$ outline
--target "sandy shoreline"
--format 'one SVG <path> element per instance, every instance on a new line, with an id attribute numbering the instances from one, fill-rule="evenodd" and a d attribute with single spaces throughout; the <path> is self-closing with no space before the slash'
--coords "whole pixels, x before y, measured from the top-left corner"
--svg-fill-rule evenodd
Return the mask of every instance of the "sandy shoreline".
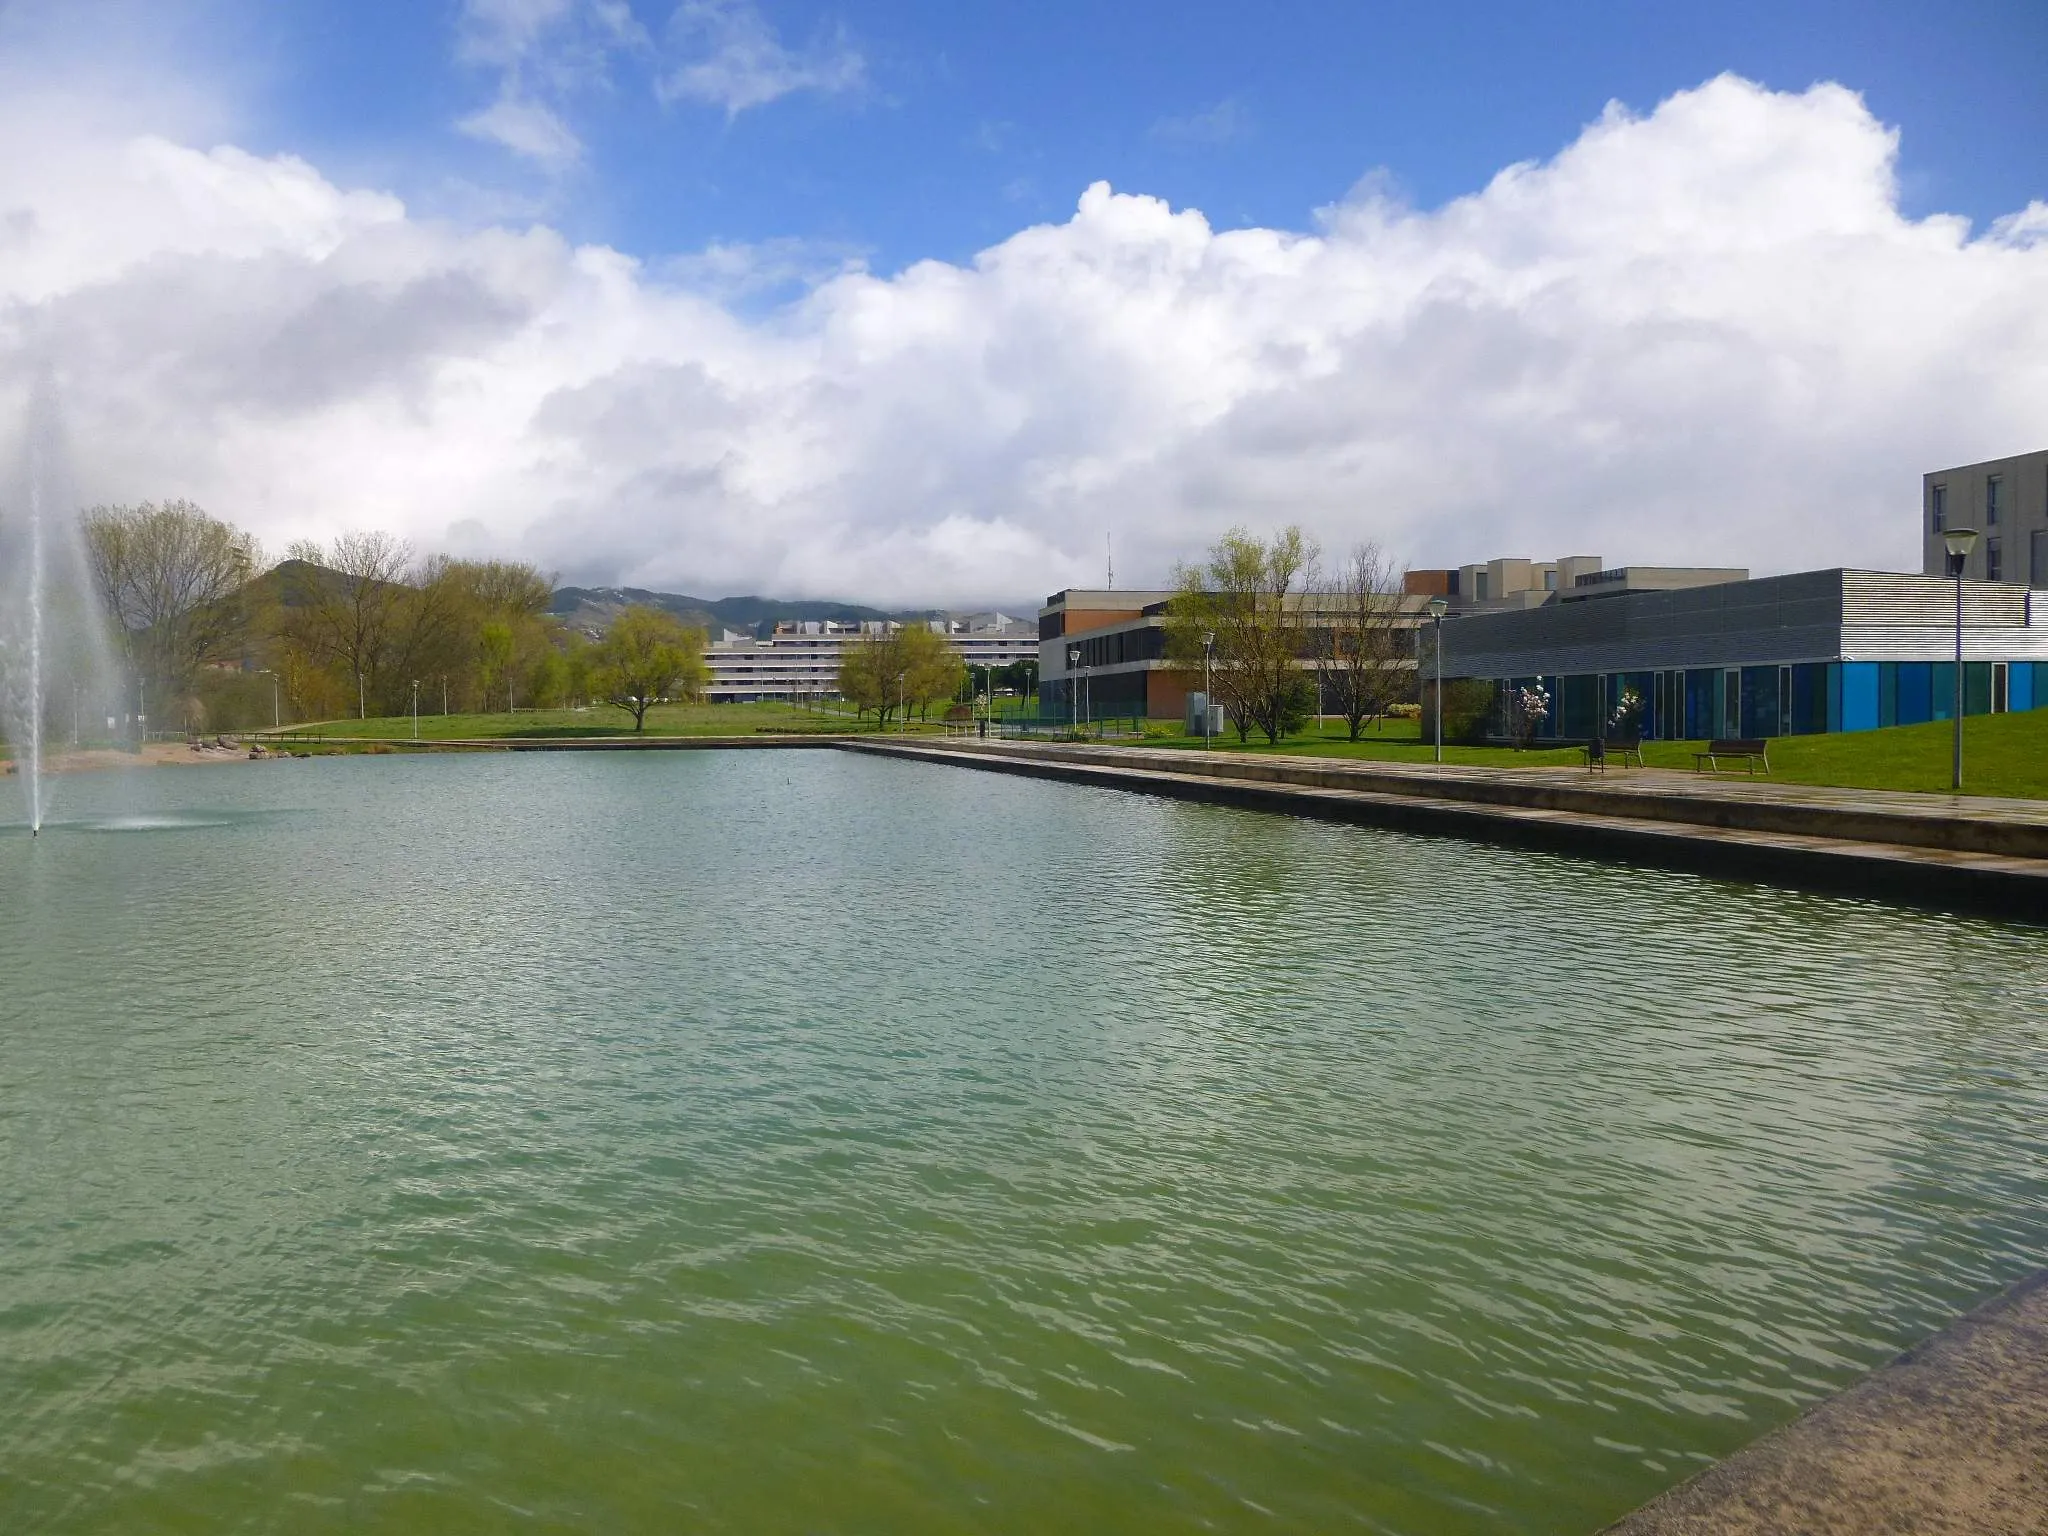
<path id="1" fill-rule="evenodd" d="M 247 745 L 217 746 L 210 738 L 204 747 L 196 748 L 188 742 L 155 742 L 146 744 L 139 753 L 115 749 L 83 749 L 58 751 L 45 756 L 43 765 L 46 774 L 162 766 L 179 766 L 253 761 Z M 18 771 L 13 761 L 6 761 L 0 772 L 11 776 Z"/>

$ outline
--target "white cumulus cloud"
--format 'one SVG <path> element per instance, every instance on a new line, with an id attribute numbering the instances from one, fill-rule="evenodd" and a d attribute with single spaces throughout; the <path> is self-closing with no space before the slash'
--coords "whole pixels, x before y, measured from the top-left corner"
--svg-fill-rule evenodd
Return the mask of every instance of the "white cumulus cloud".
<path id="1" fill-rule="evenodd" d="M 964 265 L 925 261 L 892 276 L 832 267 L 788 307 L 753 318 L 729 306 L 752 260 L 788 262 L 770 247 L 650 264 L 537 227 L 466 229 L 419 220 L 386 194 L 340 188 L 303 161 L 95 130 L 0 107 L 0 385 L 55 359 L 89 500 L 193 497 L 270 544 L 358 525 L 533 558 L 573 579 L 913 602 L 1009 602 L 1100 576 L 1104 534 L 1114 535 L 1120 584 L 1155 581 L 1230 525 L 1301 522 L 1334 549 L 1366 536 L 1419 563 L 1592 552 L 1616 561 L 1798 566 L 1917 563 L 1917 484 L 1923 469 L 2048 444 L 2048 247 L 2039 203 L 1974 234 L 1962 219 L 1901 215 L 1892 135 L 1852 92 L 1830 85 L 1785 95 L 1723 77 L 1637 116 L 1614 108 L 1551 159 L 1506 168 L 1484 189 L 1432 211 L 1391 202 L 1370 180 L 1303 230 L 1213 228 L 1199 212 L 1094 185 L 1067 221 L 1023 229 Z"/>

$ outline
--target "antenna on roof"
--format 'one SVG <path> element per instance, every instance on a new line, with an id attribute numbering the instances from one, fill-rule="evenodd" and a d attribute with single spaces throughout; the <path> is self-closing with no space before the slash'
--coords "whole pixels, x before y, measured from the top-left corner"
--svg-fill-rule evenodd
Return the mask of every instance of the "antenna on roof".
<path id="1" fill-rule="evenodd" d="M 1114 591 L 1114 578 L 1113 549 L 1110 535 L 1106 530 L 1105 535 L 1106 567 L 1106 590 Z"/>

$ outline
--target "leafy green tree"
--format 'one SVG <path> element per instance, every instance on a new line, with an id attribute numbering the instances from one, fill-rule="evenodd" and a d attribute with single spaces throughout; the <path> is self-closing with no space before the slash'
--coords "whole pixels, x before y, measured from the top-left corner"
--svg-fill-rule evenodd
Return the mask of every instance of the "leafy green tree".
<path id="1" fill-rule="evenodd" d="M 646 714 L 655 703 L 665 700 L 692 701 L 701 697 L 709 679 L 702 632 L 686 627 L 670 613 L 636 604 L 618 612 L 595 651 L 594 686 L 607 703 L 633 714 L 636 733 L 643 731 Z"/>
<path id="2" fill-rule="evenodd" d="M 1309 654 L 1300 587 L 1316 560 L 1316 547 L 1292 525 L 1263 541 L 1242 528 L 1233 528 L 1210 549 L 1202 565 L 1178 567 L 1165 625 L 1167 654 L 1183 671 L 1199 678 L 1206 668 L 1212 691 L 1244 741 L 1255 728 L 1275 744 L 1287 731 L 1301 697 L 1302 662 Z"/>
<path id="3" fill-rule="evenodd" d="M 496 701 L 501 691 L 506 695 L 507 710 L 511 708 L 510 689 L 510 674 L 515 652 L 515 639 L 512 625 L 501 619 L 493 619 L 485 622 L 477 629 L 475 647 L 478 681 L 487 708 Z"/>
<path id="4" fill-rule="evenodd" d="M 963 686 L 966 679 L 965 664 L 943 635 L 924 624 L 910 624 L 900 630 L 897 637 L 904 670 L 904 696 L 907 704 L 918 708 L 921 720 L 928 718 L 929 705 L 951 699 Z"/>
<path id="5" fill-rule="evenodd" d="M 907 697 L 907 666 L 901 631 L 877 626 L 843 649 L 838 680 L 840 695 L 854 704 L 860 717 L 872 711 L 883 728 Z"/>

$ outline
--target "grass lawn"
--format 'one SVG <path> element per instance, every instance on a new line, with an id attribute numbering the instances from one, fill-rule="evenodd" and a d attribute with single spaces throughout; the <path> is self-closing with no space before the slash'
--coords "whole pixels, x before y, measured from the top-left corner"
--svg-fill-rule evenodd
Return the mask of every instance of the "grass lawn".
<path id="1" fill-rule="evenodd" d="M 1772 782 L 1947 793 L 1950 785 L 1951 722 L 1933 723 L 1863 732 L 1774 738 L 1769 745 Z M 2024 713 L 1968 717 L 1964 728 L 1964 781 L 1966 794 L 2048 799 L 2048 708 Z M 1421 741 L 1416 721 L 1388 721 L 1357 744 L 1344 741 L 1340 724 L 1327 736 L 1310 731 L 1271 747 L 1260 740 L 1240 747 L 1233 732 L 1216 738 L 1215 749 L 1419 763 L 1431 761 L 1431 744 Z M 1510 767 L 1573 765 L 1584 761 L 1578 750 L 1519 751 L 1447 745 L 1444 754 L 1447 763 Z M 1653 742 L 1643 745 L 1646 765 L 1692 771 L 1698 742 Z M 1200 749 L 1200 738 L 1178 735 L 1149 739 L 1145 745 Z"/>
<path id="2" fill-rule="evenodd" d="M 803 709 L 780 703 L 660 705 L 648 711 L 645 734 L 652 736 L 747 735 L 762 731 L 839 732 L 874 728 L 872 719 L 857 722 L 851 710 Z M 420 740 L 602 737 L 634 734 L 632 717 L 624 710 L 594 705 L 586 710 L 543 710 L 460 715 L 420 714 L 418 724 Z M 406 715 L 362 720 L 348 718 L 298 725 L 286 729 L 338 737 L 365 737 L 396 741 L 412 739 L 413 717 Z"/>

